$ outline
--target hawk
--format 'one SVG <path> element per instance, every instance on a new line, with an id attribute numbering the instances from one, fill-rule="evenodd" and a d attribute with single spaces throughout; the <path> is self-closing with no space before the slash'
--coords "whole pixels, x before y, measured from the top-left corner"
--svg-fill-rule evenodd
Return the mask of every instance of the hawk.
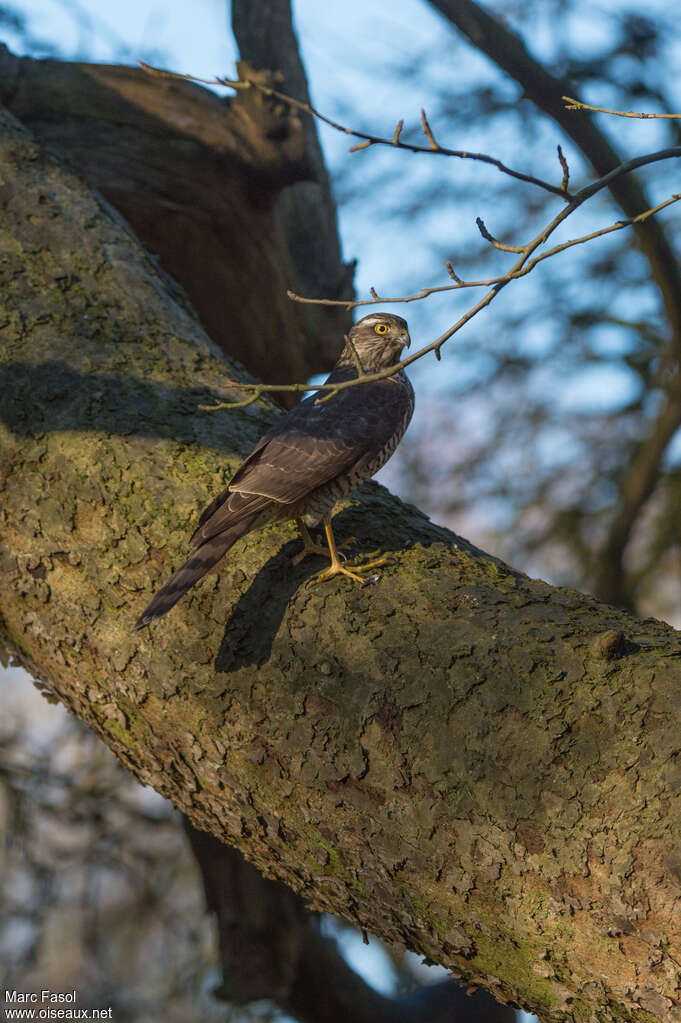
<path id="1" fill-rule="evenodd" d="M 327 555 L 326 549 L 312 540 L 307 528 L 323 522 L 331 565 L 315 578 L 320 582 L 341 574 L 363 584 L 362 574 L 385 562 L 385 557 L 362 565 L 344 566 L 334 538 L 330 515 L 335 503 L 376 473 L 394 452 L 410 421 L 414 406 L 414 391 L 402 369 L 391 376 L 346 388 L 328 397 L 330 391 L 319 390 L 281 417 L 263 437 L 238 469 L 227 487 L 204 511 L 189 544 L 196 551 L 170 578 L 150 602 L 134 626 L 134 632 L 167 613 L 184 594 L 214 566 L 241 536 L 274 521 L 296 520 L 304 544 L 294 563 L 311 554 Z M 358 363 L 365 374 L 377 373 L 399 362 L 403 348 L 411 343 L 406 320 L 394 314 L 371 313 L 352 327 L 346 344 L 326 383 L 339 383 L 358 378 Z"/>

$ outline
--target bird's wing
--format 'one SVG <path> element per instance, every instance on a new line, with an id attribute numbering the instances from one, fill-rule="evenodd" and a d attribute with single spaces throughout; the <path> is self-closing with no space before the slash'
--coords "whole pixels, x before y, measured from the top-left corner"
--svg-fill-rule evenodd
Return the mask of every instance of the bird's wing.
<path id="1" fill-rule="evenodd" d="M 390 379 L 343 390 L 328 401 L 316 405 L 317 395 L 301 403 L 287 414 L 269 433 L 266 440 L 239 469 L 229 484 L 229 490 L 264 496 L 283 504 L 293 504 L 315 489 L 348 471 L 366 456 L 379 452 L 398 430 L 406 414 L 409 397 L 404 388 Z"/>
<path id="2" fill-rule="evenodd" d="M 200 543 L 229 527 L 232 521 L 231 497 L 259 496 L 284 505 L 296 503 L 312 491 L 349 471 L 359 463 L 379 453 L 400 428 L 409 410 L 411 396 L 409 387 L 389 379 L 342 390 L 327 402 L 316 404 L 315 400 L 329 392 L 319 392 L 292 409 L 262 438 L 258 446 L 237 471 L 226 490 L 204 513 L 191 543 Z"/>

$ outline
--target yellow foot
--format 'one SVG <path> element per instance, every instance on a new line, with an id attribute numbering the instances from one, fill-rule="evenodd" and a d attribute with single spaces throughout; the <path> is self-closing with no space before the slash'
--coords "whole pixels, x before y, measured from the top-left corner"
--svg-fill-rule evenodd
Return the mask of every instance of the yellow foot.
<path id="1" fill-rule="evenodd" d="M 386 555 L 384 555 L 379 558 L 364 564 L 352 566 L 352 569 L 346 567 L 338 560 L 334 560 L 328 568 L 310 579 L 306 585 L 311 585 L 325 581 L 339 574 L 346 575 L 363 586 L 375 580 L 371 578 L 364 579 L 359 573 L 371 572 L 376 568 L 391 562 L 393 559 Z"/>
<path id="2" fill-rule="evenodd" d="M 313 542 L 310 537 L 309 544 L 304 538 L 304 545 L 302 551 L 292 558 L 292 565 L 299 565 L 307 556 L 322 556 L 328 558 L 329 554 L 328 547 Z M 341 551 L 346 548 L 352 546 L 356 543 L 356 539 L 353 536 L 343 543 L 337 546 L 337 550 Z"/>

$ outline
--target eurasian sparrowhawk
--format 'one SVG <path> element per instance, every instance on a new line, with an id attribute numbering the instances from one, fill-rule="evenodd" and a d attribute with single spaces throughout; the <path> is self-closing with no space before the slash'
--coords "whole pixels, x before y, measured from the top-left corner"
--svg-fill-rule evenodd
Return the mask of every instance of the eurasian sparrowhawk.
<path id="1" fill-rule="evenodd" d="M 376 473 L 391 456 L 411 420 L 414 404 L 413 389 L 402 369 L 391 376 L 343 389 L 321 402 L 330 392 L 323 390 L 309 396 L 277 421 L 238 469 L 226 489 L 205 509 L 190 543 L 196 552 L 175 572 L 149 603 L 134 627 L 137 631 L 167 612 L 204 574 L 210 570 L 242 535 L 273 521 L 296 519 L 305 545 L 295 562 L 310 554 L 326 554 L 326 550 L 313 542 L 306 528 L 323 521 L 332 564 L 316 578 L 321 581 L 341 573 L 363 584 L 360 574 L 376 567 L 383 559 L 350 568 L 340 561 L 329 516 L 336 502 Z M 340 383 L 358 377 L 357 359 L 364 374 L 373 374 L 398 363 L 403 347 L 410 343 L 406 320 L 394 314 L 372 313 L 353 326 L 346 344 L 326 383 Z"/>

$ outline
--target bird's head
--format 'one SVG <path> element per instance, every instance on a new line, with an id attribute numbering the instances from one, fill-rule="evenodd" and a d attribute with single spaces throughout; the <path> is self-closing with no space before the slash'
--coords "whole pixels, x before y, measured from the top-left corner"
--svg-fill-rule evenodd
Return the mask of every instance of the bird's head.
<path id="1" fill-rule="evenodd" d="M 370 313 L 354 325 L 349 332 L 349 337 L 365 372 L 372 373 L 388 367 L 399 361 L 404 347 L 411 344 L 406 320 L 394 313 Z M 345 363 L 353 361 L 351 353 L 346 345 L 340 360 Z"/>

